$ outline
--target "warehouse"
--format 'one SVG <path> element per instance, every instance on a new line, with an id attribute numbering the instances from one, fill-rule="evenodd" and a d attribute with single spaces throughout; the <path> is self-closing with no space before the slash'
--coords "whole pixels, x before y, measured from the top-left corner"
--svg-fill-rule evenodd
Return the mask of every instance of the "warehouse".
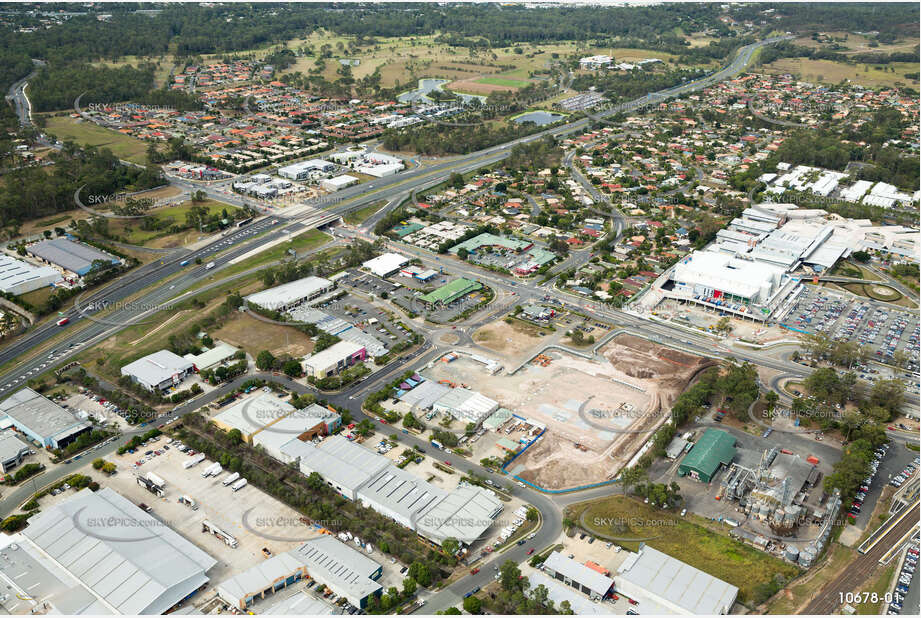
<path id="1" fill-rule="evenodd" d="M 348 341 L 339 341 L 328 348 L 309 357 L 304 360 L 304 370 L 308 377 L 313 377 L 317 379 L 322 379 L 337 374 L 343 370 L 365 359 L 367 355 L 366 348 L 359 344 Z"/>
<path id="2" fill-rule="evenodd" d="M 283 449 L 285 445 L 293 439 L 304 441 L 330 435 L 336 431 L 341 425 L 341 417 L 338 413 L 317 404 L 313 404 L 301 410 L 294 410 L 287 415 L 268 425 L 251 436 L 252 444 L 263 448 L 270 456 L 281 461 L 284 457 Z"/>
<path id="3" fill-rule="evenodd" d="M 350 175 L 341 175 L 328 179 L 322 180 L 319 184 L 321 188 L 329 192 L 335 192 L 358 183 L 359 179 Z"/>
<path id="4" fill-rule="evenodd" d="M 404 256 L 396 253 L 385 253 L 363 263 L 362 267 L 368 270 L 378 277 L 385 278 L 394 274 L 399 271 L 404 266 L 409 263 L 410 260 Z"/>
<path id="5" fill-rule="evenodd" d="M 449 390 L 433 404 L 433 409 L 438 412 L 442 412 L 464 422 L 478 424 L 498 409 L 498 402 L 487 397 L 478 392 L 461 387 L 457 387 Z"/>
<path id="6" fill-rule="evenodd" d="M 66 238 L 56 238 L 29 245 L 26 249 L 29 254 L 48 263 L 55 265 L 67 273 L 72 273 L 78 276 L 83 276 L 90 272 L 93 268 L 95 261 L 101 261 L 116 265 L 120 263 L 119 259 L 105 252 L 101 251 L 83 243 L 72 241 Z"/>
<path id="7" fill-rule="evenodd" d="M 194 364 L 168 350 L 160 350 L 135 361 L 121 368 L 121 375 L 130 377 L 135 383 L 152 392 L 161 392 L 178 385 L 188 376 L 194 373 Z"/>
<path id="8" fill-rule="evenodd" d="M 412 410 L 426 410 L 432 408 L 436 401 L 442 397 L 450 391 L 450 387 L 432 380 L 425 380 L 409 390 L 405 390 L 398 394 L 398 398 L 403 402 L 410 406 Z"/>
<path id="9" fill-rule="evenodd" d="M 46 266 L 37 267 L 6 255 L 0 255 L 0 292 L 15 295 L 21 295 L 48 286 L 61 279 L 61 273 L 52 267 Z"/>
<path id="10" fill-rule="evenodd" d="M 432 542 L 440 544 L 450 536 L 466 546 L 481 538 L 503 509 L 502 503 L 491 493 L 479 487 L 463 485 L 449 491 L 437 487 L 395 466 L 388 458 L 373 452 L 338 435 L 333 435 L 316 445 L 293 439 L 280 448 L 284 457 L 281 461 L 288 463 L 298 461 L 301 472 L 306 475 L 316 472 L 332 487 L 344 497 L 353 500 L 360 500 L 363 504 L 405 526 Z"/>
<path id="11" fill-rule="evenodd" d="M 290 404 L 269 393 L 260 392 L 255 395 L 237 402 L 213 418 L 211 422 L 224 431 L 239 430 L 244 441 L 248 444 L 253 443 L 253 437 L 267 427 L 294 412 L 295 408 Z"/>
<path id="12" fill-rule="evenodd" d="M 92 430 L 91 424 L 79 419 L 69 412 L 30 388 L 24 388 L 0 403 L 0 425 L 7 427 L 12 426 L 44 448 L 63 448 L 72 442 L 79 436 Z"/>
<path id="13" fill-rule="evenodd" d="M 21 464 L 22 460 L 29 455 L 32 449 L 21 441 L 14 435 L 10 433 L 0 436 L 0 473 L 5 474 L 13 468 Z"/>
<path id="14" fill-rule="evenodd" d="M 185 359 L 193 363 L 195 371 L 200 371 L 212 369 L 221 364 L 232 359 L 239 349 L 229 344 L 221 342 L 212 348 L 197 355 L 189 353 L 184 356 Z"/>
<path id="15" fill-rule="evenodd" d="M 427 294 L 417 297 L 428 309 L 448 305 L 474 292 L 479 290 L 483 287 L 481 283 L 464 278 L 460 278 L 446 284 Z"/>
<path id="16" fill-rule="evenodd" d="M 217 585 L 217 593 L 220 598 L 238 610 L 245 610 L 258 600 L 265 599 L 267 595 L 283 590 L 303 579 L 310 578 L 327 587 L 357 608 L 364 608 L 372 595 L 380 595 L 382 587 L 376 580 L 383 574 L 381 565 L 354 548 L 328 535 L 323 535 L 287 552 L 274 556 Z"/>
<path id="17" fill-rule="evenodd" d="M 678 472 L 680 476 L 686 476 L 705 483 L 709 483 L 721 466 L 728 466 L 735 456 L 735 438 L 726 431 L 710 428 L 705 431 L 703 435 L 694 445 L 678 466 Z"/>
<path id="18" fill-rule="evenodd" d="M 567 557 L 558 551 L 553 551 L 543 563 L 543 570 L 550 576 L 584 593 L 594 600 L 603 599 L 608 595 L 615 583 L 613 579 L 572 559 Z"/>
<path id="19" fill-rule="evenodd" d="M 81 584 L 75 588 L 83 594 L 81 606 L 94 606 L 87 613 L 110 613 L 127 615 L 163 614 L 201 589 L 209 580 L 207 573 L 217 563 L 214 559 L 171 529 L 110 488 L 104 488 L 96 492 L 85 489 L 64 502 L 48 507 L 31 519 L 22 534 L 45 560 L 46 564 L 62 569 L 68 578 L 73 578 Z M 98 522 L 107 522 L 101 530 Z"/>
<path id="20" fill-rule="evenodd" d="M 738 595 L 738 588 L 657 550 L 647 545 L 640 548 L 639 552 L 630 554 L 618 569 L 614 579 L 616 591 L 624 596 L 638 602 L 638 612 L 643 614 L 720 615 L 729 613 Z"/>
<path id="21" fill-rule="evenodd" d="M 335 283 L 325 278 L 310 276 L 249 295 L 244 300 L 248 303 L 273 311 L 283 312 L 315 299 L 335 289 Z"/>

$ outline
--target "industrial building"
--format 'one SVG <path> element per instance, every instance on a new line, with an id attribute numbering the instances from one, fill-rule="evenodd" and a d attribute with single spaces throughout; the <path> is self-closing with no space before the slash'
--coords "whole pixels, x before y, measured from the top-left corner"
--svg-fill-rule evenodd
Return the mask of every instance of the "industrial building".
<path id="1" fill-rule="evenodd" d="M 61 279 L 61 272 L 49 266 L 35 266 L 4 254 L 0 257 L 0 292 L 15 295 L 21 295 L 48 286 Z"/>
<path id="2" fill-rule="evenodd" d="M 433 309 L 437 307 L 448 305 L 470 294 L 479 290 L 484 286 L 479 282 L 464 278 L 459 278 L 444 285 L 427 294 L 417 297 L 428 309 Z"/>
<path id="3" fill-rule="evenodd" d="M 727 466 L 732 462 L 736 452 L 735 445 L 736 441 L 734 437 L 726 431 L 708 428 L 685 456 L 679 465 L 677 473 L 681 476 L 688 476 L 696 480 L 706 483 L 710 482 L 721 466 Z"/>
<path id="4" fill-rule="evenodd" d="M 195 367 L 192 362 L 179 356 L 168 350 L 160 350 L 128 364 L 121 368 L 121 375 L 130 377 L 133 381 L 151 392 L 161 392 L 178 385 L 188 376 L 195 372 Z"/>
<path id="5" fill-rule="evenodd" d="M 366 348 L 362 345 L 349 341 L 339 341 L 328 348 L 309 357 L 304 360 L 304 370 L 308 377 L 320 379 L 335 375 L 353 365 L 364 360 L 367 356 Z"/>
<path id="6" fill-rule="evenodd" d="M 0 473 L 5 474 L 12 469 L 21 464 L 23 458 L 30 454 L 32 449 L 11 433 L 6 433 L 0 437 Z"/>
<path id="7" fill-rule="evenodd" d="M 191 353 L 184 355 L 185 359 L 191 362 L 194 366 L 195 371 L 201 371 L 211 369 L 233 358 L 239 350 L 235 347 L 229 344 L 221 342 L 216 345 L 212 348 L 196 355 Z"/>
<path id="8" fill-rule="evenodd" d="M 321 277 L 309 276 L 246 296 L 244 300 L 248 303 L 273 311 L 284 312 L 317 298 L 334 290 L 336 283 Z"/>
<path id="9" fill-rule="evenodd" d="M 216 563 L 215 559 L 109 487 L 94 492 L 86 488 L 64 502 L 51 506 L 32 518 L 21 534 L 28 541 L 26 550 L 34 550 L 36 560 L 46 572 L 31 581 L 15 578 L 15 585 L 23 587 L 22 598 L 39 600 L 46 596 L 65 614 L 119 614 L 128 615 L 163 614 L 204 587 L 210 581 L 207 573 Z M 35 590 L 38 585 L 46 586 L 44 591 Z"/>
<path id="10" fill-rule="evenodd" d="M 279 168 L 277 174 L 281 177 L 296 181 L 303 181 L 316 174 L 326 174 L 334 171 L 337 168 L 335 164 L 324 160 L 316 159 L 311 159 Z"/>
<path id="11" fill-rule="evenodd" d="M 0 403 L 0 427 L 13 427 L 42 447 L 55 449 L 65 447 L 81 435 L 92 430 L 92 426 L 89 422 L 82 420 L 30 388 L 25 388 L 18 391 Z"/>
<path id="12" fill-rule="evenodd" d="M 604 599 L 611 591 L 616 581 L 602 573 L 576 561 L 557 551 L 553 551 L 543 563 L 543 570 L 551 577 L 582 592 L 595 600 Z"/>
<path id="13" fill-rule="evenodd" d="M 613 57 L 606 55 L 593 55 L 595 56 L 584 57 L 579 60 L 580 69 L 587 70 L 593 70 L 610 67 L 613 62 Z"/>
<path id="14" fill-rule="evenodd" d="M 637 609 L 640 614 L 721 615 L 729 613 L 737 597 L 739 591 L 737 587 L 725 582 L 649 546 L 641 544 L 638 553 L 631 553 L 618 569 L 613 581 L 617 592 L 637 602 Z"/>
<path id="15" fill-rule="evenodd" d="M 306 408 L 294 411 L 252 435 L 252 445 L 264 448 L 269 455 L 280 461 L 284 459 L 283 447 L 293 439 L 304 441 L 331 435 L 341 427 L 341 417 L 337 412 L 317 404 L 312 404 Z"/>
<path id="16" fill-rule="evenodd" d="M 478 392 L 461 387 L 457 387 L 449 390 L 433 404 L 432 409 L 438 412 L 442 412 L 464 422 L 478 424 L 498 409 L 498 402 L 487 397 Z"/>
<path id="17" fill-rule="evenodd" d="M 360 500 L 363 504 L 409 528 L 430 541 L 440 545 L 446 538 L 453 538 L 467 546 L 481 538 L 502 510 L 502 504 L 494 494 L 476 486 L 462 485 L 451 491 L 446 491 L 395 466 L 388 458 L 373 452 L 338 435 L 333 435 L 316 445 L 293 439 L 280 448 L 285 463 L 297 462 L 302 473 L 308 475 L 315 472 L 344 497 L 353 500 Z"/>
<path id="18" fill-rule="evenodd" d="M 381 565 L 358 550 L 329 535 L 324 535 L 306 542 L 298 548 L 276 555 L 217 585 L 218 596 L 236 609 L 243 611 L 266 596 L 287 588 L 304 579 L 311 578 L 345 599 L 355 607 L 364 608 L 372 595 L 380 596 L 382 587 L 377 581 L 383 573 Z"/>
<path id="19" fill-rule="evenodd" d="M 96 261 L 107 262 L 111 264 L 119 264 L 120 260 L 110 254 L 83 243 L 74 241 L 62 237 L 43 241 L 27 246 L 26 250 L 31 256 L 56 266 L 65 272 L 80 276 L 86 275 L 92 270 Z"/>
<path id="20" fill-rule="evenodd" d="M 411 261 L 401 254 L 389 252 L 380 255 L 363 263 L 362 267 L 368 270 L 373 274 L 381 278 L 385 278 L 396 273 L 407 264 Z"/>
<path id="21" fill-rule="evenodd" d="M 335 192 L 358 183 L 359 179 L 350 175 L 341 175 L 332 178 L 321 180 L 319 184 L 321 188 L 329 192 Z"/>
<path id="22" fill-rule="evenodd" d="M 244 442 L 249 444 L 253 443 L 253 436 L 294 412 L 295 408 L 290 404 L 269 393 L 260 392 L 252 396 L 238 401 L 211 419 L 216 426 L 225 431 L 236 429 L 240 431 Z"/>

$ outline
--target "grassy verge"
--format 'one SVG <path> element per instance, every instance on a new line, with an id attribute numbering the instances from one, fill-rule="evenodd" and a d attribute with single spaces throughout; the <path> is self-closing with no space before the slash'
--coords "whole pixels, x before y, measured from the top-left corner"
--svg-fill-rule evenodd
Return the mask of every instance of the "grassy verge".
<path id="1" fill-rule="evenodd" d="M 214 200 L 208 199 L 198 203 L 186 201 L 177 206 L 151 209 L 148 215 L 159 223 L 168 227 L 172 225 L 184 226 L 186 222 L 186 213 L 194 206 L 200 206 L 206 208 L 209 216 L 216 215 L 226 211 L 231 219 L 238 208 L 229 204 Z M 139 220 L 114 220 L 110 225 L 111 231 L 117 235 L 124 237 L 127 243 L 137 245 L 145 245 L 155 239 L 167 239 L 178 234 L 172 234 L 166 229 L 141 229 Z M 198 230 L 194 229 L 194 234 L 198 235 Z M 185 233 L 180 231 L 179 236 Z"/>
<path id="2" fill-rule="evenodd" d="M 876 595 L 877 601 L 873 602 L 869 600 L 867 602 L 856 604 L 854 606 L 858 615 L 875 615 L 880 613 L 880 606 L 886 592 L 888 591 L 890 583 L 895 572 L 895 565 L 893 564 L 878 570 L 867 586 L 860 591 L 871 595 Z"/>
<path id="3" fill-rule="evenodd" d="M 800 580 L 794 585 L 787 588 L 766 608 L 765 613 L 777 615 L 783 614 L 787 615 L 795 613 L 797 609 L 810 600 L 812 596 L 828 582 L 839 575 L 856 555 L 855 551 L 833 542 L 826 553 L 825 562 L 815 566 Z"/>
<path id="4" fill-rule="evenodd" d="M 788 582 L 800 572 L 797 567 L 721 534 L 716 533 L 669 512 L 652 507 L 632 498 L 620 496 L 613 496 L 592 502 L 575 506 L 568 516 L 601 539 L 615 540 L 626 549 L 636 552 L 643 543 L 738 587 L 740 602 L 757 604 L 770 597 L 776 589 L 774 583 L 777 576 Z M 615 527 L 607 522 L 619 522 Z"/>
<path id="5" fill-rule="evenodd" d="M 371 216 L 377 212 L 386 204 L 386 200 L 380 200 L 364 208 L 348 213 L 344 218 L 346 223 L 353 225 L 360 225 Z"/>

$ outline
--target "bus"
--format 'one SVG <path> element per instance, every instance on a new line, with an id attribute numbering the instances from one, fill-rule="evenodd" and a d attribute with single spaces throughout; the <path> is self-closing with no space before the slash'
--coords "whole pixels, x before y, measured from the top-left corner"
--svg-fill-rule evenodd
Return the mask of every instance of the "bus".
<path id="1" fill-rule="evenodd" d="M 252 222 L 254 219 L 252 216 L 237 222 L 236 227 L 239 228 L 243 227 L 248 224 Z"/>

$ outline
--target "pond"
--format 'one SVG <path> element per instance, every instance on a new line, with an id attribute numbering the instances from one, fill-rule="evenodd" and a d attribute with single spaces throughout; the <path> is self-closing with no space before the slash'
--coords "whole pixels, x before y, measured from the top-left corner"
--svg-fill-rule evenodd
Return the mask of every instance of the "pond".
<path id="1" fill-rule="evenodd" d="M 565 114 L 561 114 L 539 110 L 538 111 L 528 112 L 513 119 L 515 123 L 533 122 L 538 126 L 542 126 L 551 124 L 565 118 Z"/>

